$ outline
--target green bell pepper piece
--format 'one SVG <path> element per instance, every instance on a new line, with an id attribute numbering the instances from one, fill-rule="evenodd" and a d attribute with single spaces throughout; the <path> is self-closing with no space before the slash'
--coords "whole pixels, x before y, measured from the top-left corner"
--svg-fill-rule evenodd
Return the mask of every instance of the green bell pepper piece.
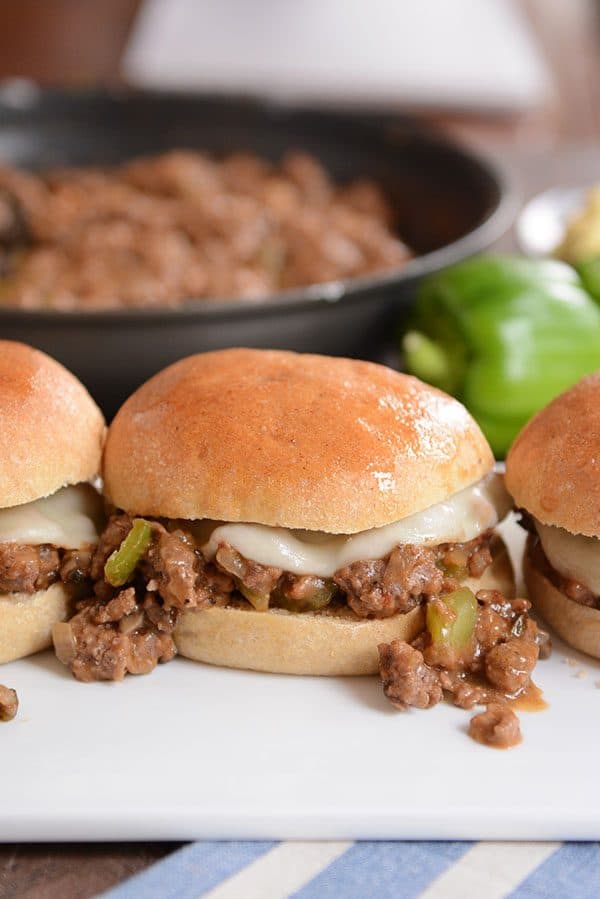
<path id="1" fill-rule="evenodd" d="M 534 413 L 585 375 L 600 369 L 600 310 L 586 292 L 576 271 L 564 263 L 552 260 L 535 260 L 506 256 L 481 256 L 466 261 L 426 280 L 419 293 L 413 318 L 403 340 L 403 350 L 406 367 L 409 372 L 458 397 L 478 421 L 497 456 L 504 456 L 518 432 Z"/>
<path id="2" fill-rule="evenodd" d="M 338 589 L 333 580 L 321 578 L 315 579 L 312 591 L 306 594 L 302 600 L 292 600 L 287 597 L 281 591 L 276 591 L 275 598 L 275 603 L 278 607 L 286 609 L 292 612 L 315 612 L 323 609 L 327 607 L 337 593 Z"/>
<path id="3" fill-rule="evenodd" d="M 131 578 L 135 570 L 151 540 L 152 530 L 150 523 L 143 519 L 134 519 L 131 529 L 118 548 L 109 557 L 105 565 L 104 572 L 107 582 L 115 587 L 122 586 Z"/>
<path id="4" fill-rule="evenodd" d="M 471 590 L 465 587 L 439 597 L 451 614 L 447 616 L 440 614 L 437 607 L 431 603 L 427 605 L 426 614 L 426 625 L 433 644 L 444 644 L 459 652 L 467 647 L 473 636 L 477 620 L 478 605 L 476 597 Z"/>

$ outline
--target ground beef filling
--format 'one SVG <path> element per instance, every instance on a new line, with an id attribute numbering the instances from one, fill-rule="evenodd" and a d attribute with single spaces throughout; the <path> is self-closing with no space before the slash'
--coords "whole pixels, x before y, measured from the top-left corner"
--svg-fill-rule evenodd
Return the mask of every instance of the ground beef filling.
<path id="1" fill-rule="evenodd" d="M 188 608 L 208 608 L 215 605 L 225 605 L 236 586 L 231 576 L 205 560 L 189 533 L 180 529 L 169 530 L 160 522 L 152 521 L 152 539 L 130 582 L 121 588 L 112 587 L 104 578 L 104 566 L 111 553 L 119 547 L 131 529 L 132 519 L 123 513 L 111 517 L 100 539 L 91 563 L 91 576 L 95 580 L 94 596 L 78 603 L 76 615 L 67 623 L 56 626 L 54 632 L 55 649 L 60 660 L 69 666 L 76 677 L 81 681 L 120 680 L 127 674 L 147 674 L 159 663 L 171 660 L 176 652 L 172 634 L 180 612 Z"/>
<path id="2" fill-rule="evenodd" d="M 110 586 L 104 575 L 105 563 L 131 531 L 132 519 L 124 513 L 111 516 L 87 567 L 94 584 L 93 596 L 80 602 L 70 623 L 57 625 L 54 636 L 57 655 L 81 681 L 120 680 L 127 674 L 143 674 L 176 655 L 173 633 L 179 614 L 185 609 L 202 609 L 247 601 L 259 610 L 274 605 L 298 612 L 346 604 L 361 618 L 385 618 L 426 603 L 439 616 L 453 616 L 443 597 L 459 588 L 466 577 L 480 578 L 492 560 L 492 531 L 466 543 L 426 547 L 411 545 L 398 546 L 384 559 L 358 561 L 337 571 L 331 579 L 291 573 L 244 558 L 230 545 L 222 542 L 213 561 L 206 560 L 186 523 L 151 521 L 151 538 L 129 581 L 121 587 Z M 426 629 L 411 644 L 397 640 L 379 647 L 381 675 L 386 696 L 400 709 L 432 707 L 446 696 L 463 709 L 485 704 L 488 710 L 474 717 L 469 731 L 474 740 L 498 747 L 514 746 L 520 739 L 519 723 L 507 703 L 528 690 L 536 660 L 549 654 L 549 640 L 528 615 L 530 604 L 526 599 L 507 599 L 496 590 L 480 590 L 473 599 L 474 632 L 459 652 L 442 642 L 435 642 Z M 79 571 L 84 565 L 72 557 L 62 560 L 58 570 Z"/>
<path id="3" fill-rule="evenodd" d="M 487 712 L 474 717 L 469 732 L 473 738 L 488 745 L 505 748 L 520 742 L 519 723 L 507 703 L 526 692 L 531 683 L 531 675 L 539 657 L 547 657 L 550 652 L 549 638 L 528 615 L 530 604 L 525 598 L 507 599 L 496 590 L 481 590 L 476 594 L 477 608 L 474 631 L 466 646 L 458 651 L 442 641 L 435 642 L 427 630 L 410 643 L 398 640 L 379 646 L 381 677 L 385 694 L 398 709 L 429 708 L 447 696 L 459 707 L 470 709 L 477 705 L 487 705 Z M 452 615 L 441 597 L 428 600 L 440 615 Z"/>
<path id="4" fill-rule="evenodd" d="M 395 203 L 390 204 L 379 185 L 370 178 L 361 178 L 337 185 L 316 158 L 296 150 L 276 164 L 249 153 L 235 153 L 218 160 L 192 150 L 178 150 L 131 161 L 116 167 L 49 170 L 36 173 L 0 165 L 0 305 L 28 308 L 57 309 L 175 306 L 194 298 L 263 298 L 282 290 L 405 266 L 412 254 L 396 233 Z"/>
<path id="5" fill-rule="evenodd" d="M 14 593 L 26 593 L 30 594 L 46 589 L 59 580 L 71 584 L 82 584 L 89 578 L 93 549 L 89 548 L 77 550 L 65 550 L 47 544 L 35 546 L 13 543 L 0 543 L 0 595 Z"/>
<path id="6" fill-rule="evenodd" d="M 468 731 L 469 736 L 477 742 L 497 748 L 505 748 L 520 744 L 522 739 L 519 722 L 515 713 L 503 703 L 490 703 L 485 711 L 477 714 L 471 719 Z"/>
<path id="7" fill-rule="evenodd" d="M 358 616 L 370 618 L 385 618 L 400 612 L 408 611 L 425 599 L 456 589 L 464 576 L 480 577 L 492 560 L 490 548 L 491 536 L 489 532 L 465 544 L 444 544 L 437 546 L 402 545 L 395 548 L 386 559 L 358 561 L 336 572 L 333 580 L 344 593 L 347 603 Z"/>
<path id="8" fill-rule="evenodd" d="M 18 698 L 15 690 L 2 685 L 0 685 L 0 721 L 7 721 L 11 720 L 16 716 L 18 709 Z"/>
<path id="9" fill-rule="evenodd" d="M 346 604 L 361 618 L 381 618 L 409 610 L 427 599 L 456 588 L 464 576 L 480 576 L 491 561 L 491 531 L 466 544 L 446 544 L 434 547 L 398 546 L 386 559 L 357 562 L 337 571 L 332 579 L 292 574 L 276 567 L 261 565 L 240 555 L 231 545 L 221 543 L 214 561 L 207 561 L 190 531 L 174 522 L 152 521 L 152 539 L 130 582 L 117 589 L 109 585 L 104 576 L 104 566 L 111 553 L 119 547 L 131 529 L 132 520 L 127 514 L 115 514 L 110 518 L 91 560 L 90 573 L 95 583 L 94 596 L 79 603 L 77 613 L 68 625 L 60 625 L 55 632 L 56 653 L 78 678 L 85 681 L 122 679 L 127 673 L 147 673 L 159 662 L 168 661 L 176 653 L 172 635 L 181 610 L 226 605 L 230 599 L 245 599 L 258 609 L 276 606 L 299 612 Z"/>

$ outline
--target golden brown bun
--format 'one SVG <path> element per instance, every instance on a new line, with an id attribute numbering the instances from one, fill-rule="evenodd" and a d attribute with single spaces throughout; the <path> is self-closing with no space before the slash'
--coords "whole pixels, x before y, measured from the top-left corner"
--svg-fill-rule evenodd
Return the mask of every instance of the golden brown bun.
<path id="1" fill-rule="evenodd" d="M 0 340 L 0 508 L 26 503 L 51 494 L 63 486 L 88 481 L 99 473 L 105 423 L 100 411 L 82 384 L 60 364 L 41 352 L 23 344 Z"/>
<path id="2" fill-rule="evenodd" d="M 46 590 L 31 594 L 17 593 L 0 596 L 0 664 L 32 654 L 48 647 L 52 644 L 52 628 L 55 623 L 66 620 L 71 610 L 71 599 L 70 594 L 63 584 L 57 583 Z"/>
<path id="3" fill-rule="evenodd" d="M 528 544 L 523 561 L 523 571 L 529 597 L 534 608 L 563 640 L 574 648 L 600 659 L 600 610 L 584 606 L 570 599 L 556 587 L 550 581 L 539 569 L 531 558 Z"/>
<path id="4" fill-rule="evenodd" d="M 273 609 L 266 613 L 253 611 L 246 605 L 242 608 L 230 607 L 185 612 L 180 618 L 174 634 L 175 641 L 180 654 L 194 660 L 221 666 L 287 674 L 331 676 L 375 674 L 379 669 L 377 644 L 395 639 L 411 641 L 424 629 L 424 615 L 422 607 L 385 619 L 368 620 L 357 616 L 345 606 L 337 614 L 294 613 Z M 515 585 L 512 567 L 505 546 L 498 539 L 494 562 L 479 580 L 468 580 L 464 583 L 475 591 L 482 589 L 499 589 L 506 596 L 514 596 Z"/>
<path id="5" fill-rule="evenodd" d="M 506 484 L 517 505 L 525 509 L 544 524 L 561 527 L 573 533 L 600 537 L 600 371 L 584 379 L 572 388 L 558 397 L 534 417 L 519 434 L 506 459 Z"/>
<path id="6" fill-rule="evenodd" d="M 350 534 L 395 521 L 434 504 L 479 480 L 493 467 L 493 457 L 484 436 L 466 410 L 455 400 L 409 376 L 372 363 L 288 352 L 235 349 L 193 356 L 172 365 L 143 385 L 121 408 L 109 430 L 104 461 L 105 491 L 114 505 L 137 514 L 175 518 L 257 522 L 268 525 Z"/>

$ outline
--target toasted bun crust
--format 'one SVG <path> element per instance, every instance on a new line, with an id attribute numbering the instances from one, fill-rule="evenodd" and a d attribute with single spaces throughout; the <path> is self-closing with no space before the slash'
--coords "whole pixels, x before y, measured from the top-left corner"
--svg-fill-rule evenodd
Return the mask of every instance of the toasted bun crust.
<path id="1" fill-rule="evenodd" d="M 71 610 L 71 597 L 67 589 L 60 583 L 56 583 L 46 590 L 31 594 L 12 594 L 0 596 L 0 664 L 26 656 L 46 648 L 52 644 L 52 628 L 55 623 L 66 620 Z"/>
<path id="2" fill-rule="evenodd" d="M 286 674 L 334 676 L 374 674 L 378 669 L 378 644 L 396 639 L 411 641 L 424 627 L 424 615 L 420 606 L 404 614 L 385 619 L 366 620 L 357 618 L 348 608 L 335 615 L 295 614 L 276 609 L 263 613 L 228 606 L 196 612 L 186 612 L 179 621 L 174 635 L 179 654 L 194 660 L 220 666 Z"/>
<path id="3" fill-rule="evenodd" d="M 64 486 L 90 480 L 99 473 L 105 425 L 102 414 L 82 384 L 60 364 L 43 353 L 23 344 L 0 340 L 0 508 L 26 503 L 50 494 Z"/>
<path id="4" fill-rule="evenodd" d="M 275 609 L 265 613 L 251 610 L 246 605 L 242 608 L 233 606 L 185 612 L 179 619 L 174 635 L 179 654 L 194 660 L 221 666 L 287 674 L 332 676 L 376 674 L 379 669 L 378 644 L 396 639 L 411 641 L 424 629 L 424 613 L 422 607 L 385 619 L 369 620 L 357 617 L 347 606 L 335 614 L 295 613 Z M 515 587 L 512 567 L 504 544 L 498 539 L 493 563 L 480 579 L 465 581 L 473 590 L 498 589 L 507 596 L 514 596 Z"/>
<path id="5" fill-rule="evenodd" d="M 287 352 L 236 349 L 191 356 L 160 372 L 131 396 L 118 413 L 109 430 L 104 461 L 105 491 L 116 506 L 135 513 L 175 518 L 257 522 L 268 525 L 350 534 L 394 521 L 435 504 L 480 479 L 493 467 L 493 457 L 484 437 L 466 410 L 455 400 L 413 378 L 372 363 Z"/>
<path id="6" fill-rule="evenodd" d="M 544 524 L 558 526 L 576 534 L 600 537 L 600 371 L 584 379 L 554 400 L 528 423 L 518 436 L 509 453 L 506 463 L 506 484 L 517 505 L 524 508 Z"/>
<path id="7" fill-rule="evenodd" d="M 523 561 L 524 578 L 532 605 L 559 636 L 572 647 L 600 659 L 600 610 L 584 606 L 572 600 L 554 586 L 535 564 L 530 555 L 528 544 Z"/>

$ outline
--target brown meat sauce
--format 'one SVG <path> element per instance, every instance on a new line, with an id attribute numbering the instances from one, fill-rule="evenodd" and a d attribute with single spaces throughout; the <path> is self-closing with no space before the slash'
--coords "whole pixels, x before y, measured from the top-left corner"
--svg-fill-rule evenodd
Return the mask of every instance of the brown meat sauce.
<path id="1" fill-rule="evenodd" d="M 179 613 L 186 608 L 205 608 L 215 605 L 224 605 L 234 589 L 234 582 L 230 576 L 204 560 L 189 533 L 178 529 L 169 532 L 161 522 L 152 521 L 153 536 L 131 584 L 120 588 L 111 587 L 103 577 L 104 566 L 111 553 L 118 548 L 130 530 L 132 522 L 129 516 L 122 514 L 110 518 L 100 540 L 92 561 L 91 571 L 96 579 L 93 596 L 78 603 L 77 612 L 70 622 L 55 629 L 55 645 L 59 659 L 69 666 L 76 677 L 84 681 L 124 679 L 125 675 L 149 673 L 158 663 L 172 660 L 176 651 L 172 635 Z"/>
<path id="2" fill-rule="evenodd" d="M 468 576 L 479 577 L 492 561 L 490 546 L 492 536 L 488 533 L 465 544 L 444 544 L 437 546 L 402 545 L 395 548 L 387 558 L 379 560 L 367 560 L 355 562 L 335 573 L 334 580 L 344 593 L 348 604 L 359 617 L 381 618 L 408 611 L 423 600 L 456 589 L 462 577 Z"/>
<path id="3" fill-rule="evenodd" d="M 508 599 L 496 590 L 482 590 L 477 593 L 477 616 L 473 636 L 460 652 L 444 643 L 434 642 L 426 630 L 409 644 L 398 640 L 379 645 L 381 677 L 385 694 L 395 706 L 402 710 L 412 707 L 427 708 L 438 703 L 446 696 L 457 706 L 468 710 L 478 705 L 487 705 L 488 712 L 475 716 L 469 730 L 470 735 L 480 742 L 503 748 L 515 745 L 520 741 L 519 723 L 508 705 L 532 690 L 531 675 L 539 657 L 546 658 L 550 652 L 550 639 L 528 615 L 531 603 L 523 598 Z M 436 598 L 427 600 L 432 603 L 441 602 Z"/>
<path id="4" fill-rule="evenodd" d="M 469 736 L 476 741 L 488 746 L 502 749 L 518 745 L 522 740 L 519 721 L 514 711 L 505 704 L 498 702 L 492 702 L 487 706 L 486 710 L 477 714 L 471 719 L 468 730 Z"/>
<path id="5" fill-rule="evenodd" d="M 152 538 L 129 583 L 120 588 L 110 586 L 103 576 L 105 562 L 131 530 L 132 518 L 122 513 L 111 515 L 88 568 L 94 580 L 93 596 L 80 602 L 73 620 L 58 628 L 57 654 L 80 680 L 120 680 L 127 674 L 147 673 L 159 663 L 171 660 L 176 651 L 172 635 L 180 613 L 187 608 L 203 609 L 230 604 L 251 608 L 244 596 L 300 612 L 307 610 L 314 595 L 327 596 L 327 606 L 314 609 L 323 613 L 346 603 L 359 618 L 384 618 L 428 602 L 447 609 L 440 598 L 458 588 L 466 577 L 480 577 L 492 560 L 492 531 L 464 544 L 446 544 L 430 547 L 399 545 L 384 559 L 359 561 L 337 571 L 332 580 L 294 574 L 244 558 L 231 546 L 222 542 L 212 562 L 204 557 L 190 527 L 181 522 L 151 520 Z M 508 708 L 507 703 L 531 690 L 531 674 L 538 658 L 549 653 L 549 640 L 528 615 L 530 604 L 526 599 L 507 599 L 494 589 L 477 592 L 477 615 L 472 639 L 460 653 L 432 642 L 426 630 L 410 644 L 397 640 L 379 647 L 384 692 L 398 708 L 429 708 L 447 696 L 464 709 L 487 704 L 492 711 L 471 726 L 476 739 L 494 745 L 511 745 L 517 734 L 508 713 L 500 715 L 496 707 Z"/>
<path id="6" fill-rule="evenodd" d="M 226 543 L 220 545 L 214 561 L 206 561 L 190 529 L 184 523 L 152 521 L 152 540 L 128 585 L 121 589 L 112 587 L 104 578 L 104 566 L 111 553 L 118 548 L 131 529 L 132 519 L 123 513 L 110 516 L 88 568 L 94 582 L 93 597 L 80 602 L 74 619 L 61 631 L 59 656 L 81 680 L 120 679 L 127 673 L 140 673 L 176 654 L 172 634 L 182 609 L 225 605 L 231 600 L 246 602 L 239 591 L 293 611 L 322 610 L 347 603 L 359 617 L 383 617 L 411 608 L 437 591 L 454 589 L 462 575 L 480 574 L 491 561 L 490 543 L 491 532 L 463 545 L 448 544 L 434 547 L 397 547 L 387 558 L 369 563 L 359 562 L 337 572 L 332 580 L 293 574 L 246 559 Z"/>
<path id="7" fill-rule="evenodd" d="M 176 306 L 192 298 L 262 298 L 284 289 L 362 275 L 404 265 L 412 254 L 394 232 L 394 215 L 379 186 L 369 178 L 358 179 L 346 184 L 336 184 L 314 156 L 298 152 L 287 153 L 277 165 L 248 153 L 234 153 L 219 160 L 198 152 L 181 150 L 135 160 L 114 168 L 72 168 L 36 173 L 0 166 L 0 304 L 26 308 L 94 308 Z"/>
<path id="8" fill-rule="evenodd" d="M 47 544 L 35 546 L 13 543 L 0 543 L 0 595 L 15 593 L 33 594 L 38 591 L 45 590 L 54 583 L 61 581 L 65 583 L 82 585 L 91 577 L 92 547 L 76 550 L 68 550 L 57 548 Z"/>
<path id="9" fill-rule="evenodd" d="M 0 685 L 0 721 L 9 721 L 15 718 L 17 713 L 19 704 L 17 694 L 15 690 L 2 685 Z"/>

